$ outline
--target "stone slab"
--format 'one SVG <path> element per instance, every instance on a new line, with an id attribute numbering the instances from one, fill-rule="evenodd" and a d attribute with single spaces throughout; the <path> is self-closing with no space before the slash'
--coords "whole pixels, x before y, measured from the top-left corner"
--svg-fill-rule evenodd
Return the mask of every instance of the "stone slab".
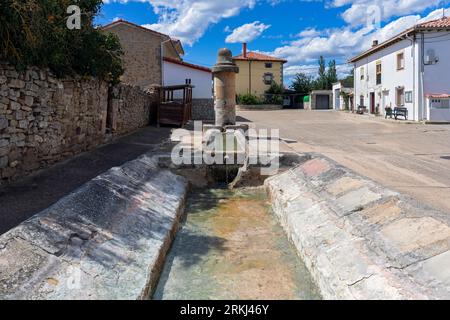
<path id="1" fill-rule="evenodd" d="M 334 196 L 338 196 L 349 191 L 351 191 L 359 188 L 363 186 L 363 184 L 361 180 L 354 179 L 349 177 L 344 177 L 340 179 L 329 185 L 326 189 L 330 194 Z"/>
<path id="2" fill-rule="evenodd" d="M 434 245 L 437 246 L 441 243 L 443 243 L 448 251 L 450 242 L 450 227 L 430 217 L 424 217 L 422 218 L 408 218 L 397 220 L 386 226 L 381 230 L 382 234 L 386 237 L 403 252 L 408 252 Z"/>
<path id="3" fill-rule="evenodd" d="M 271 197 L 273 210 L 314 279 L 325 299 L 450 299 L 448 284 L 450 276 L 445 267 L 449 263 L 449 226 L 441 219 L 446 215 L 412 201 L 407 197 L 388 189 L 337 164 L 328 158 L 315 154 L 310 161 L 267 179 L 265 185 Z"/>
<path id="4" fill-rule="evenodd" d="M 0 237 L 0 299 L 95 299 L 99 300 L 122 299 L 145 299 L 150 297 L 151 291 L 155 288 L 163 261 L 171 243 L 183 210 L 187 189 L 187 180 L 157 166 L 155 161 L 147 155 L 119 167 L 112 169 L 89 182 L 51 207 L 28 220 Z"/>

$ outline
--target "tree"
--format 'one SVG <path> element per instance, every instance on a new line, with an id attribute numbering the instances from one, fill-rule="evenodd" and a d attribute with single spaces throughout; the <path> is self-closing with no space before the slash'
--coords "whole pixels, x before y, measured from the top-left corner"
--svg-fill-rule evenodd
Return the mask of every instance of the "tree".
<path id="1" fill-rule="evenodd" d="M 342 83 L 344 87 L 351 88 L 353 88 L 354 84 L 354 69 L 352 69 L 349 74 L 348 76 L 341 80 Z"/>
<path id="2" fill-rule="evenodd" d="M 282 104 L 283 102 L 283 94 L 285 90 L 283 86 L 284 85 L 279 84 L 274 81 L 273 81 L 269 89 L 265 91 L 265 102 L 271 104 Z"/>
<path id="3" fill-rule="evenodd" d="M 293 90 L 297 92 L 298 93 L 305 94 L 309 94 L 309 93 L 313 88 L 313 82 L 312 77 L 307 75 L 303 73 L 298 73 L 292 83 L 291 88 Z"/>
<path id="4" fill-rule="evenodd" d="M 85 76 L 95 76 L 108 81 L 117 82 L 123 72 L 121 56 L 122 52 L 120 43 L 117 37 L 103 33 L 93 25 L 93 19 L 99 12 L 102 4 L 102 0 L 81 0 L 76 2 L 82 12 L 80 29 L 69 29 L 66 24 L 68 17 L 67 8 L 74 2 L 69 0 L 0 0 L 0 60 L 8 62 L 14 65 L 19 69 L 32 65 L 44 68 L 49 68 L 58 76 L 77 74 Z"/>
<path id="5" fill-rule="evenodd" d="M 327 84 L 326 89 L 331 91 L 333 83 L 336 83 L 338 80 L 336 65 L 336 61 L 335 60 L 331 60 L 328 65 L 327 76 Z"/>
<path id="6" fill-rule="evenodd" d="M 327 89 L 327 84 L 328 82 L 326 68 L 326 62 L 323 56 L 320 56 L 318 63 L 319 63 L 318 77 L 315 83 L 314 89 L 319 90 L 323 90 Z"/>

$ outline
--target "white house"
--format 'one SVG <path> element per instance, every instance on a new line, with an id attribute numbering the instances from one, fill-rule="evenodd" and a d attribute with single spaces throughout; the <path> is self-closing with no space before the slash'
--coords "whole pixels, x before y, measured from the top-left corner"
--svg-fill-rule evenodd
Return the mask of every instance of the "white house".
<path id="1" fill-rule="evenodd" d="M 427 103 L 427 97 L 447 95 L 450 93 L 450 16 L 445 18 L 419 24 L 380 44 L 374 40 L 373 47 L 350 60 L 354 65 L 354 91 L 355 106 L 366 106 L 368 112 L 374 114 L 384 114 L 387 107 L 395 108 L 399 107 L 408 108 L 408 119 L 413 120 L 447 121 L 449 109 L 445 113 L 446 104 L 440 105 L 440 112 L 430 112 L 437 104 Z"/>
<path id="2" fill-rule="evenodd" d="M 353 88 L 349 88 L 344 86 L 341 81 L 333 84 L 332 88 L 333 96 L 333 109 L 336 110 L 346 110 L 347 107 L 348 109 L 349 110 L 353 110 L 353 92 L 354 92 Z"/>
<path id="3" fill-rule="evenodd" d="M 167 86 L 185 84 L 190 84 L 194 86 L 192 93 L 193 98 L 192 113 L 192 119 L 206 121 L 214 119 L 213 81 L 213 77 L 211 69 L 168 57 L 164 57 L 163 66 L 163 86 Z M 178 100 L 182 96 L 175 96 Z"/>
<path id="4" fill-rule="evenodd" d="M 191 84 L 195 87 L 193 90 L 193 99 L 212 99 L 213 95 L 213 78 L 211 69 L 201 66 L 174 59 L 168 57 L 164 57 L 163 71 L 163 86 L 179 85 L 184 83 Z"/>

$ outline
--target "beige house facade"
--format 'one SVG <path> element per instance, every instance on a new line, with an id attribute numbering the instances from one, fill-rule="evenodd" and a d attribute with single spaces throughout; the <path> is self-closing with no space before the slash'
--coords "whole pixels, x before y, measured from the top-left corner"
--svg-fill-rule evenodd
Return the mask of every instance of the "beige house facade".
<path id="1" fill-rule="evenodd" d="M 251 94 L 259 96 L 264 95 L 265 93 L 270 87 L 273 82 L 283 85 L 284 81 L 284 71 L 283 73 L 284 64 L 288 61 L 281 59 L 254 52 L 247 51 L 247 44 L 243 44 L 243 51 L 240 55 L 232 58 L 239 68 L 239 72 L 236 79 L 236 90 L 237 94 Z"/>
<path id="2" fill-rule="evenodd" d="M 166 35 L 140 26 L 124 20 L 119 20 L 101 28 L 105 32 L 112 33 L 118 36 L 124 52 L 123 60 L 125 72 L 121 79 L 123 83 L 129 84 L 143 88 L 156 84 L 162 85 L 164 72 L 163 69 L 163 58 L 169 58 L 181 61 L 184 51 L 181 42 Z"/>

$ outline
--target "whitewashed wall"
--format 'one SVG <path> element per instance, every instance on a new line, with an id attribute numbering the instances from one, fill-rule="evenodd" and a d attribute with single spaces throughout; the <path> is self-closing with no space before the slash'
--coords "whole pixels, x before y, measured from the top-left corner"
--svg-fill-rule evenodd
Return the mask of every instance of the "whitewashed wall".
<path id="1" fill-rule="evenodd" d="M 413 91 L 413 101 L 404 105 L 408 108 L 410 120 L 422 120 L 427 119 L 426 94 L 437 94 L 450 93 L 450 58 L 448 54 L 450 50 L 450 32 L 434 32 L 425 34 L 425 43 L 424 50 L 425 56 L 428 49 L 434 49 L 436 57 L 440 58 L 437 64 L 423 66 L 424 73 L 421 72 L 422 60 L 421 35 L 417 34 L 415 42 L 409 39 L 403 40 L 371 55 L 355 63 L 355 106 L 360 105 L 360 96 L 364 95 L 364 103 L 368 108 L 370 104 L 370 93 L 375 92 L 375 105 L 379 104 L 380 113 L 384 114 L 384 108 L 388 106 L 396 107 L 396 87 L 403 86 L 406 92 Z M 376 64 L 380 59 L 382 63 L 382 80 L 381 85 L 376 85 Z M 405 66 L 404 70 L 397 70 L 397 56 L 399 52 L 404 52 Z M 364 80 L 360 80 L 360 69 L 363 65 L 364 69 Z"/>
<path id="2" fill-rule="evenodd" d="M 164 86 L 176 85 L 180 85 L 185 84 L 186 79 L 191 79 L 191 84 L 195 86 L 193 90 L 193 99 L 212 99 L 213 95 L 212 91 L 213 89 L 212 73 L 191 68 L 170 62 L 164 61 Z M 177 98 L 182 98 L 178 96 Z"/>
<path id="3" fill-rule="evenodd" d="M 436 55 L 439 59 L 438 63 L 431 65 L 424 65 L 424 94 L 446 94 L 450 93 L 450 32 L 442 32 L 440 33 L 433 33 L 425 35 L 425 54 L 430 49 L 434 49 Z"/>
<path id="4" fill-rule="evenodd" d="M 360 105 L 360 96 L 364 95 L 364 105 L 369 108 L 370 106 L 370 92 L 375 93 L 375 106 L 379 103 L 379 111 L 383 115 L 385 107 L 396 107 L 396 88 L 403 86 L 406 92 L 411 91 L 415 92 L 413 77 L 414 71 L 413 54 L 415 49 L 409 40 L 404 40 L 375 53 L 368 57 L 361 60 L 356 63 L 355 76 L 355 106 Z M 414 103 L 405 103 L 404 107 L 408 108 L 409 115 L 409 119 L 417 118 L 418 111 Z M 377 61 L 381 61 L 382 67 L 382 76 L 381 85 L 376 85 L 376 65 Z M 397 53 L 404 52 L 405 66 L 404 70 L 397 70 Z M 361 80 L 361 67 L 364 67 L 364 80 Z"/>

